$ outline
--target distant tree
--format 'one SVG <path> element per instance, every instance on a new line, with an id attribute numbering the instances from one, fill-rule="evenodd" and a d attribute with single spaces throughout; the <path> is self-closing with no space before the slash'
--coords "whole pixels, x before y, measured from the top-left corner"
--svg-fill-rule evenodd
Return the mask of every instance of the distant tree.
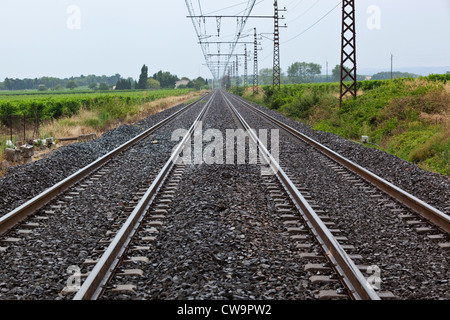
<path id="1" fill-rule="evenodd" d="M 301 80 L 304 76 L 306 72 L 306 64 L 304 63 L 296 62 L 294 63 L 288 67 L 287 73 L 289 78 L 291 82 L 295 83 L 299 83 L 303 81 Z"/>
<path id="2" fill-rule="evenodd" d="M 122 79 L 122 78 L 117 81 L 115 90 L 131 90 L 132 88 L 132 79 Z"/>
<path id="3" fill-rule="evenodd" d="M 391 79 L 391 73 L 389 72 L 380 72 L 378 73 L 373 75 L 371 79 L 372 80 L 387 80 Z M 397 78 L 407 78 L 409 77 L 416 78 L 420 76 L 415 74 L 405 72 L 401 72 L 395 71 L 392 75 L 394 79 Z"/>
<path id="4" fill-rule="evenodd" d="M 77 83 L 75 81 L 71 80 L 67 82 L 66 87 L 67 88 L 71 90 L 72 90 L 78 87 Z"/>
<path id="5" fill-rule="evenodd" d="M 62 86 L 59 84 L 58 84 L 50 89 L 53 91 L 58 91 L 62 90 Z"/>
<path id="6" fill-rule="evenodd" d="M 122 89 L 123 81 L 122 83 L 123 79 L 119 79 L 116 84 L 115 86 L 115 90 L 124 90 Z"/>
<path id="7" fill-rule="evenodd" d="M 340 82 L 341 74 L 341 68 L 340 64 L 339 64 L 335 66 L 335 67 L 332 71 L 332 76 L 334 81 L 336 82 Z M 348 77 L 343 80 L 345 81 L 350 81 L 350 78 Z M 344 66 L 344 67 L 348 72 L 350 69 Z"/>
<path id="8" fill-rule="evenodd" d="M 93 83 L 89 84 L 89 88 L 93 90 L 96 90 L 97 88 L 97 83 L 95 82 L 91 82 Z"/>
<path id="9" fill-rule="evenodd" d="M 21 90 L 34 89 L 38 90 L 40 85 L 44 85 L 48 88 L 52 88 L 52 90 L 59 85 L 60 87 L 64 88 L 70 81 L 74 81 L 78 87 L 85 86 L 89 86 L 92 82 L 99 83 L 104 82 L 111 86 L 115 84 L 120 77 L 119 73 L 112 76 L 100 76 L 90 75 L 86 76 L 82 75 L 78 77 L 72 77 L 63 79 L 52 77 L 44 77 L 32 79 L 10 79 L 6 78 L 3 84 L 5 90 Z M 70 84 L 72 87 L 73 85 L 71 82 Z"/>
<path id="10" fill-rule="evenodd" d="M 38 86 L 38 91 L 46 91 L 47 89 L 48 88 L 44 85 L 42 84 Z"/>
<path id="11" fill-rule="evenodd" d="M 159 72 L 154 74 L 153 77 L 153 79 L 157 80 L 160 82 L 161 88 L 174 88 L 176 83 L 179 79 L 176 75 L 173 75 L 168 72 L 159 71 Z"/>
<path id="12" fill-rule="evenodd" d="M 198 78 L 193 80 L 188 83 L 186 87 L 189 88 L 193 88 L 197 90 L 199 90 L 206 86 L 207 84 L 207 82 L 202 77 L 198 77 Z M 179 86 L 178 88 L 180 88 Z"/>
<path id="13" fill-rule="evenodd" d="M 259 77 L 258 79 L 259 85 L 269 85 L 273 83 L 273 69 L 271 68 L 261 68 L 259 72 Z"/>
<path id="14" fill-rule="evenodd" d="M 99 88 L 100 91 L 105 91 L 110 89 L 109 85 L 106 83 L 100 83 Z"/>
<path id="15" fill-rule="evenodd" d="M 141 73 L 139 78 L 138 85 L 137 89 L 146 89 L 148 76 L 148 67 L 144 64 L 141 70 Z"/>
<path id="16" fill-rule="evenodd" d="M 147 87 L 148 89 L 152 89 L 156 90 L 161 88 L 160 82 L 159 81 L 152 78 L 149 78 L 147 81 Z"/>
<path id="17" fill-rule="evenodd" d="M 313 82 L 315 77 L 321 73 L 322 66 L 318 64 L 312 63 L 300 62 L 296 62 L 288 67 L 288 76 L 291 82 L 296 83 L 306 83 Z"/>

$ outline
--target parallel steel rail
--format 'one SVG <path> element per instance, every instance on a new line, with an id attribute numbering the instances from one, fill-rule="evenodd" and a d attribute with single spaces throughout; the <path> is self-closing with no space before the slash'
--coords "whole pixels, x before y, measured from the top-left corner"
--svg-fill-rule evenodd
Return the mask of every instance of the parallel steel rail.
<path id="1" fill-rule="evenodd" d="M 290 133 L 304 142 L 312 146 L 357 175 L 369 182 L 388 195 L 401 203 L 429 221 L 445 233 L 450 234 L 450 216 L 428 204 L 407 192 L 351 161 L 302 133 L 263 112 L 240 98 L 233 96 L 234 99 L 244 104 L 257 114 L 261 116 Z"/>
<path id="2" fill-rule="evenodd" d="M 179 159 L 182 152 L 185 146 L 190 147 L 190 138 L 194 133 L 199 124 L 209 107 L 215 96 L 215 92 L 205 105 L 199 115 L 182 140 L 174 149 L 171 156 L 162 169 L 122 227 L 118 232 L 85 281 L 82 286 L 78 291 L 73 300 L 94 300 L 99 298 L 126 250 L 133 237 L 137 231 L 147 212 L 170 173 Z"/>
<path id="3" fill-rule="evenodd" d="M 355 264 L 312 208 L 297 188 L 257 136 L 245 120 L 239 113 L 227 97 L 224 94 L 224 99 L 241 123 L 244 128 L 248 131 L 249 135 L 252 139 L 259 147 L 262 155 L 286 190 L 303 218 L 319 243 L 328 260 L 332 263 L 333 267 L 348 290 L 351 297 L 356 300 L 380 300 L 380 298 L 371 286 Z"/>
<path id="4" fill-rule="evenodd" d="M 190 108 L 202 100 L 206 95 L 188 105 L 178 111 L 132 139 L 105 155 L 63 180 L 46 190 L 4 216 L 0 217 L 0 236 L 5 234 L 14 227 L 30 215 L 38 210 L 55 198 L 63 192 L 77 183 L 98 169 L 122 152 L 142 140 L 146 138 L 158 129 L 165 125 Z"/>

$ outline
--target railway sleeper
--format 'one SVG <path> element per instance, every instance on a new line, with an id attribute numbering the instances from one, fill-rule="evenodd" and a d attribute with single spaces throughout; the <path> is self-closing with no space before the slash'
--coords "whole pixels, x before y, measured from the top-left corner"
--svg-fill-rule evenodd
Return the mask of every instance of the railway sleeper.
<path id="1" fill-rule="evenodd" d="M 316 252 L 306 251 L 316 247 L 310 242 L 311 238 L 309 230 L 304 229 L 303 224 L 300 220 L 298 215 L 293 214 L 296 210 L 287 198 L 279 183 L 271 181 L 272 178 L 266 177 L 266 186 L 272 199 L 275 203 L 278 212 L 283 213 L 280 217 L 287 230 L 290 235 L 290 239 L 296 242 L 296 248 L 300 250 L 299 257 L 302 259 L 318 262 L 326 262 L 321 264 L 315 263 L 308 263 L 305 267 L 305 271 L 316 272 L 310 279 L 312 283 L 338 283 L 339 279 L 330 266 L 328 261 L 324 255 Z M 303 197 L 321 218 L 323 223 L 328 227 L 336 225 L 327 214 L 321 209 L 320 205 L 316 204 L 313 198 L 310 194 L 308 190 L 300 186 Z M 349 295 L 345 291 L 327 290 L 323 290 L 319 292 L 318 299 L 349 299 Z M 342 231 L 338 229 L 329 229 L 338 242 L 344 242 L 349 240 L 342 235 Z M 354 260 L 362 260 L 363 256 L 354 254 L 348 256 Z M 348 250 L 354 250 L 354 246 L 344 246 Z M 321 273 L 328 273 L 332 271 L 332 275 L 324 275 Z"/>
<path id="2" fill-rule="evenodd" d="M 132 284 L 126 284 L 124 285 L 114 285 L 113 288 L 107 289 L 106 292 L 111 293 L 131 293 L 135 294 L 136 293 L 135 288 L 136 290 L 136 286 Z"/>
<path id="3" fill-rule="evenodd" d="M 119 276 L 123 277 L 125 276 L 142 277 L 144 273 L 143 270 L 139 269 L 126 269 L 124 270 L 120 270 L 116 272 L 116 275 Z"/>
<path id="4" fill-rule="evenodd" d="M 347 294 L 345 289 L 342 289 L 338 290 L 321 290 L 318 295 L 318 299 L 321 300 L 336 300 L 345 299 L 345 300 L 349 299 L 349 295 Z"/>
<path id="5" fill-rule="evenodd" d="M 339 279 L 334 274 L 332 275 L 315 275 L 310 277 L 309 280 L 313 283 L 338 283 L 339 281 Z"/>

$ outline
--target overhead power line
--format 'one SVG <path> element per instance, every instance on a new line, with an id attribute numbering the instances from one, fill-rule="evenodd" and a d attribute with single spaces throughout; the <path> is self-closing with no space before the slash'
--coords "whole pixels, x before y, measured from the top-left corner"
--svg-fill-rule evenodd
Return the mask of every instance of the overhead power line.
<path id="1" fill-rule="evenodd" d="M 315 26 L 330 14 L 337 8 L 341 5 L 341 2 L 338 2 L 333 8 L 320 18 L 317 21 L 307 28 L 300 33 L 293 37 L 282 43 L 285 44 L 299 37 L 304 34 Z"/>
<path id="2" fill-rule="evenodd" d="M 230 60 L 238 42 L 242 35 L 243 30 L 250 14 L 256 4 L 256 0 L 250 0 L 213 12 L 214 13 L 242 5 L 246 4 L 245 10 L 242 10 L 243 14 L 239 16 L 230 16 L 236 19 L 236 29 L 232 41 L 229 41 L 229 50 L 225 52 L 223 51 L 220 43 L 216 41 L 218 54 L 223 54 L 223 55 L 219 55 L 215 65 L 211 64 L 210 46 L 207 40 L 215 35 L 219 38 L 222 31 L 222 18 L 229 17 L 224 15 L 211 16 L 203 14 L 204 8 L 202 10 L 201 0 L 198 0 L 198 6 L 199 14 L 197 14 L 191 0 L 185 0 L 187 8 L 202 49 L 206 62 L 214 78 L 218 80 L 224 75 L 226 74 Z M 213 33 L 207 31 L 206 18 L 215 18 L 215 29 Z M 224 60 L 225 62 L 225 67 L 217 66 Z M 220 59 L 222 56 L 226 59 Z"/>

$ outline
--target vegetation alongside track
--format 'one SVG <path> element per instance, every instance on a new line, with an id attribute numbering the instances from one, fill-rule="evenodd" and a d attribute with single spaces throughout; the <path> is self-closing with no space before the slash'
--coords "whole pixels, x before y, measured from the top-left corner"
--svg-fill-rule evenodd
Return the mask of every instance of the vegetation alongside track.
<path id="1" fill-rule="evenodd" d="M 180 89 L 176 90 L 138 91 L 125 91 L 121 92 L 113 91 L 105 93 L 85 93 L 63 94 L 44 93 L 40 95 L 32 94 L 11 95 L 7 94 L 0 94 L 0 119 L 4 119 L 2 124 L 0 121 L 0 160 L 2 160 L 4 151 L 6 147 L 6 140 L 9 140 L 8 119 L 10 115 L 30 117 L 34 119 L 38 113 L 40 123 L 38 135 L 32 138 L 40 138 L 53 137 L 57 139 L 75 137 L 82 134 L 95 133 L 99 135 L 121 124 L 130 124 L 138 121 L 150 115 L 199 96 L 203 92 L 190 89 Z M 16 137 L 14 136 L 20 132 L 14 132 L 13 141 L 22 139 L 23 133 Z"/>
<path id="2" fill-rule="evenodd" d="M 310 125 L 315 129 L 333 133 L 352 140 L 361 141 L 361 136 L 369 136 L 371 145 L 403 159 L 414 163 L 427 170 L 446 175 L 450 175 L 450 82 L 450 75 L 433 75 L 416 79 L 408 78 L 402 78 L 393 80 L 363 81 L 358 83 L 358 99 L 345 99 L 339 109 L 339 83 L 283 85 L 280 91 L 274 91 L 272 86 L 263 86 L 261 94 L 254 96 L 250 87 L 245 91 L 241 89 L 233 89 L 236 93 L 250 100 L 276 110 L 287 116 Z"/>
<path id="3" fill-rule="evenodd" d="M 119 92 L 113 91 L 105 93 L 54 94 L 44 94 L 36 95 L 24 94 L 20 95 L 0 94 L 0 117 L 4 117 L 10 115 L 27 115 L 32 116 L 39 112 L 40 120 L 51 119 L 57 119 L 61 117 L 69 117 L 76 114 L 82 109 L 90 111 L 98 111 L 108 113 L 111 117 L 120 119 L 135 112 L 136 106 L 171 96 L 177 96 L 187 94 L 192 89 L 181 89 L 177 90 L 136 91 L 127 91 Z"/>

